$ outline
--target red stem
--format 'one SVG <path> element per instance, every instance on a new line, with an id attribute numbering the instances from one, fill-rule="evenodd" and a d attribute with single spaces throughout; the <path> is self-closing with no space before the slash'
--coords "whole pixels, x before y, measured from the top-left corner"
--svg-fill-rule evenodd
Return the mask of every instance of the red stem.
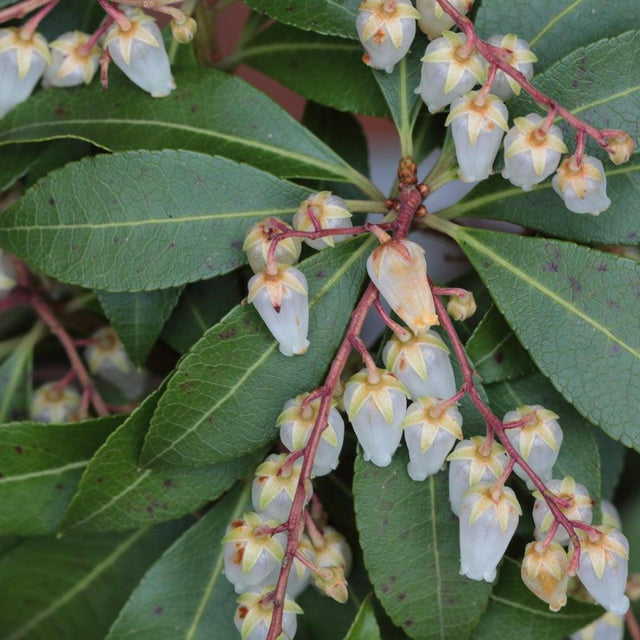
<path id="1" fill-rule="evenodd" d="M 635 617 L 633 610 L 629 608 L 625 616 L 628 629 L 629 633 L 633 640 L 640 640 L 640 627 Z"/>
<path id="2" fill-rule="evenodd" d="M 90 37 L 85 44 L 81 45 L 78 50 L 81 55 L 88 55 L 91 51 L 94 46 L 100 38 L 108 29 L 114 21 L 110 16 L 106 16 L 102 23 L 94 33 Z"/>
<path id="3" fill-rule="evenodd" d="M 28 13 L 46 4 L 50 0 L 25 0 L 0 11 L 0 23 L 6 22 L 13 19 L 18 19 L 23 17 Z"/>
<path id="4" fill-rule="evenodd" d="M 37 29 L 40 23 L 55 7 L 58 4 L 59 0 L 49 0 L 47 4 L 36 14 L 29 19 L 23 26 L 21 30 L 21 35 L 30 38 Z"/>

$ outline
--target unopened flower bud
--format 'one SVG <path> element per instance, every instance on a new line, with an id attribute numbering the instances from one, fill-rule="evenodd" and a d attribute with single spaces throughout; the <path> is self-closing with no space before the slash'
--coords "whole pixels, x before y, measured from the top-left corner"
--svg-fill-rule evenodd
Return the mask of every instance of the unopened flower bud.
<path id="1" fill-rule="evenodd" d="M 324 191 L 313 194 L 303 201 L 293 217 L 293 227 L 299 231 L 312 232 L 316 230 L 312 217 L 316 220 L 319 225 L 320 229 L 337 229 L 348 228 L 352 227 L 351 214 L 347 209 L 344 200 L 338 196 L 333 195 L 328 191 Z M 320 238 L 314 240 L 304 239 L 305 243 L 318 251 L 334 245 L 352 236 L 349 235 L 337 235 Z"/>
<path id="2" fill-rule="evenodd" d="M 406 239 L 398 240 L 389 239 L 374 250 L 367 260 L 367 270 L 371 280 L 391 307 L 415 334 L 427 331 L 431 326 L 439 324 L 431 291 L 428 283 L 426 263 L 422 247 L 416 243 Z"/>
<path id="3" fill-rule="evenodd" d="M 612 527 L 621 530 L 622 526 L 621 519 L 618 511 L 614 505 L 609 501 L 603 500 L 601 501 L 602 523 L 603 525 Z"/>
<path id="4" fill-rule="evenodd" d="M 461 429 L 462 417 L 459 411 L 453 405 L 443 409 L 439 405 L 439 400 L 435 398 L 422 397 L 410 405 L 408 409 L 402 425 L 410 459 L 407 468 L 409 476 L 416 481 L 423 481 L 429 476 L 437 473 L 443 465 L 456 440 L 463 440 L 463 434 Z"/>
<path id="5" fill-rule="evenodd" d="M 615 135 L 607 138 L 607 145 L 606 149 L 611 160 L 614 164 L 619 165 L 628 162 L 634 150 L 634 141 L 626 132 L 620 131 Z"/>
<path id="6" fill-rule="evenodd" d="M 244 593 L 237 599 L 238 605 L 234 618 L 235 625 L 241 635 L 241 640 L 266 640 L 273 615 L 274 601 L 272 595 L 275 585 L 271 585 L 260 591 L 251 591 Z M 294 638 L 297 630 L 297 621 L 296 616 L 303 613 L 302 609 L 291 599 L 286 597 L 283 604 L 282 631 L 280 638 Z"/>
<path id="7" fill-rule="evenodd" d="M 593 531 L 587 532 L 581 529 L 576 529 L 580 544 L 580 562 L 577 575 L 580 580 L 591 596 L 608 611 L 617 615 L 624 615 L 629 607 L 629 600 L 625 593 L 628 570 L 628 560 L 629 546 L 628 541 L 622 533 L 612 527 L 599 526 Z M 571 544 L 570 553 L 574 552 Z"/>
<path id="8" fill-rule="evenodd" d="M 558 612 L 567 602 L 567 589 L 569 577 L 567 571 L 569 562 L 566 552 L 560 545 L 553 543 L 544 548 L 541 542 L 531 542 L 526 546 L 521 569 L 521 576 L 524 583 L 536 596 L 548 604 L 551 611 Z"/>
<path id="9" fill-rule="evenodd" d="M 506 433 L 507 437 L 524 460 L 544 482 L 552 478 L 552 469 L 557 459 L 563 439 L 563 433 L 557 421 L 558 415 L 544 408 L 540 405 L 518 407 L 515 411 L 506 412 L 503 423 L 517 422 L 528 418 L 527 423 L 519 427 L 507 428 Z M 535 488 L 531 480 L 520 465 L 516 464 L 514 468 L 516 475 L 526 482 L 530 491 Z"/>
<path id="10" fill-rule="evenodd" d="M 356 28 L 360 39 L 366 51 L 363 61 L 374 69 L 385 69 L 388 73 L 392 72 L 394 67 L 407 53 L 415 36 L 416 26 L 416 21 L 419 17 L 417 10 L 413 7 L 410 0 L 364 0 L 359 7 L 359 11 L 356 21 Z"/>
<path id="11" fill-rule="evenodd" d="M 313 580 L 315 585 L 321 592 L 342 604 L 346 603 L 348 599 L 348 591 L 347 582 L 344 575 L 344 568 L 337 566 L 332 566 L 319 570 L 321 571 L 313 576 Z"/>
<path id="12" fill-rule="evenodd" d="M 253 304 L 279 345 L 280 352 L 286 356 L 301 355 L 307 351 L 309 344 L 307 337 L 309 312 L 308 287 L 304 274 L 294 267 L 279 264 L 277 272 L 272 275 L 265 271 L 250 278 L 248 301 Z"/>
<path id="13" fill-rule="evenodd" d="M 559 509 L 569 520 L 578 521 L 590 524 L 592 520 L 593 501 L 585 487 L 577 483 L 571 476 L 567 476 L 561 480 L 551 480 L 546 483 L 549 492 L 560 498 L 562 502 L 558 504 Z M 533 509 L 533 517 L 536 528 L 533 535 L 538 539 L 545 538 L 554 522 L 554 517 L 547 504 L 538 490 L 532 494 L 536 498 Z M 569 534 L 563 526 L 559 524 L 552 541 L 562 545 L 568 544 Z"/>
<path id="14" fill-rule="evenodd" d="M 340 567 L 343 571 L 343 576 L 348 576 L 352 565 L 352 555 L 348 544 L 344 536 L 331 527 L 323 527 L 321 538 L 315 537 L 311 539 L 315 550 L 315 564 L 319 569 L 335 567 Z"/>
<path id="15" fill-rule="evenodd" d="M 504 134 L 508 129 L 507 119 L 508 115 L 506 107 L 500 99 L 490 94 L 484 98 L 477 92 L 471 92 L 454 101 L 445 124 L 450 125 L 455 146 L 460 180 L 464 182 L 474 182 L 486 179 L 492 172 L 492 167 Z"/>
<path id="16" fill-rule="evenodd" d="M 429 331 L 412 336 L 409 340 L 404 342 L 395 336 L 390 339 L 384 347 L 382 356 L 385 365 L 408 389 L 414 401 L 423 396 L 433 397 L 446 400 L 452 397 L 457 392 L 454 374 L 449 355 L 449 350 L 438 334 L 434 330 Z"/>
<path id="17" fill-rule="evenodd" d="M 225 576 L 234 586 L 237 593 L 241 593 L 252 587 L 259 585 L 275 571 L 278 571 L 283 558 L 286 542 L 286 534 L 282 533 L 272 534 L 264 529 L 277 527 L 279 523 L 273 520 L 264 519 L 258 513 L 248 512 L 241 518 L 231 522 L 223 539 Z"/>
<path id="18" fill-rule="evenodd" d="M 485 81 L 487 65 L 486 61 L 476 50 L 467 48 L 467 40 L 466 35 L 445 31 L 441 37 L 434 40 L 427 46 L 425 55 L 422 59 L 421 81 L 415 92 L 420 95 L 432 114 L 440 111 L 459 97 L 467 93 L 477 84 Z"/>
<path id="19" fill-rule="evenodd" d="M 114 386 L 129 400 L 134 400 L 144 395 L 148 382 L 149 376 L 146 370 L 137 368 L 128 356 L 124 347 L 114 330 L 110 327 L 105 327 L 93 333 L 90 338 L 91 344 L 86 347 L 84 354 L 91 373 L 104 380 Z"/>
<path id="20" fill-rule="evenodd" d="M 17 277 L 15 267 L 10 255 L 4 251 L 0 249 L 0 299 L 6 297 L 17 286 Z"/>
<path id="21" fill-rule="evenodd" d="M 246 253 L 249 264 L 255 273 L 259 273 L 266 268 L 269 251 L 275 236 L 282 232 L 278 226 L 274 225 L 271 219 L 266 219 L 251 227 L 246 236 L 243 245 L 243 249 Z M 278 242 L 274 254 L 275 263 L 283 265 L 293 265 L 298 262 L 301 250 L 301 240 L 297 237 L 288 237 Z M 286 228 L 291 229 L 286 223 L 281 222 Z"/>
<path id="22" fill-rule="evenodd" d="M 442 35 L 444 31 L 448 30 L 454 25 L 454 21 L 442 8 L 436 0 L 417 0 L 416 7 L 420 15 L 418 25 L 422 32 L 426 34 L 429 39 L 432 40 Z M 457 11 L 463 15 L 467 13 L 471 8 L 473 4 L 473 0 L 450 0 L 450 2 Z"/>
<path id="23" fill-rule="evenodd" d="M 514 126 L 508 132 L 504 140 L 504 161 L 505 165 L 501 174 L 512 183 L 527 192 L 554 172 L 557 168 L 563 153 L 567 153 L 567 148 L 563 141 L 561 129 L 553 124 L 546 133 L 541 130 L 544 120 L 539 114 L 530 114 L 524 117 L 514 119 Z"/>
<path id="24" fill-rule="evenodd" d="M 88 41 L 91 36 L 79 31 L 74 31 L 63 34 L 50 44 L 52 55 L 51 65 L 46 69 L 42 83 L 45 88 L 52 87 L 69 87 L 83 84 L 89 84 L 93 78 L 98 68 L 101 55 L 101 48 L 94 44 L 89 51 L 84 52 L 83 47 Z"/>
<path id="25" fill-rule="evenodd" d="M 37 32 L 28 38 L 20 27 L 12 27 L 10 28 L 0 28 L 0 119 L 13 108 L 27 99 L 31 94 L 40 78 L 51 61 L 50 52 L 45 38 Z"/>
<path id="26" fill-rule="evenodd" d="M 506 50 L 507 55 L 504 61 L 521 73 L 528 81 L 532 78 L 534 73 L 533 68 L 533 63 L 537 62 L 538 58 L 530 49 L 529 45 L 526 41 L 519 38 L 514 34 L 506 35 L 495 35 L 489 38 L 487 42 L 492 45 Z M 504 101 L 508 100 L 514 96 L 520 94 L 521 88 L 518 82 L 500 70 L 498 70 L 491 88 L 491 93 L 497 96 Z"/>
<path id="27" fill-rule="evenodd" d="M 154 19 L 139 9 L 120 5 L 122 11 L 131 22 L 131 28 L 126 31 L 122 30 L 117 23 L 112 24 L 107 33 L 104 44 L 114 62 L 132 82 L 155 97 L 165 97 L 175 88 L 175 83 L 171 74 L 170 64 L 161 33 Z"/>
<path id="28" fill-rule="evenodd" d="M 503 447 L 495 441 L 485 452 L 486 439 L 480 436 L 475 436 L 470 439 L 461 441 L 447 459 L 450 463 L 449 468 L 449 498 L 452 510 L 455 515 L 459 515 L 463 498 L 466 492 L 472 487 L 482 483 L 487 484 L 494 482 L 501 476 L 505 469 L 508 457 Z"/>
<path id="29" fill-rule="evenodd" d="M 317 418 L 321 402 L 320 397 L 303 407 L 303 402 L 309 394 L 301 394 L 295 398 L 287 401 L 282 412 L 278 418 L 277 423 L 280 429 L 280 438 L 285 447 L 293 452 L 301 450 L 306 446 Z M 318 476 L 323 476 L 337 468 L 344 439 L 344 422 L 336 408 L 333 405 L 329 411 L 328 422 L 322 433 L 315 456 L 311 475 Z"/>
<path id="30" fill-rule="evenodd" d="M 552 185 L 555 192 L 563 198 L 566 208 L 575 213 L 582 214 L 597 215 L 608 208 L 611 202 L 606 193 L 606 177 L 601 161 L 594 157 L 585 155 L 579 165 L 576 156 L 569 156 L 564 159 L 552 180 Z"/>
<path id="31" fill-rule="evenodd" d="M 455 295 L 450 298 L 447 305 L 447 311 L 452 318 L 458 321 L 463 321 L 472 316 L 476 312 L 477 308 L 473 294 L 469 291 L 467 291 L 462 295 Z"/>
<path id="32" fill-rule="evenodd" d="M 496 569 L 517 527 L 521 509 L 513 491 L 507 487 L 502 487 L 497 490 L 488 484 L 481 484 L 469 489 L 463 499 L 460 510 L 460 543 L 461 565 L 460 573 L 473 580 L 483 580 L 492 583 L 496 576 Z"/>
<path id="33" fill-rule="evenodd" d="M 608 612 L 607 613 L 579 631 L 570 636 L 570 640 L 623 640 L 624 636 L 624 617 Z"/>
<path id="34" fill-rule="evenodd" d="M 408 392 L 402 383 L 392 374 L 382 369 L 378 369 L 377 379 L 373 379 L 368 369 L 363 369 L 348 380 L 344 394 L 344 404 L 350 421 L 363 451 L 364 460 L 371 460 L 376 466 L 384 467 L 389 465 L 402 437 L 402 422 L 406 409 L 406 399 Z"/>
<path id="35" fill-rule="evenodd" d="M 173 19 L 170 24 L 171 31 L 173 36 L 179 43 L 184 44 L 191 42 L 197 31 L 197 23 L 192 17 L 184 15 L 179 19 Z"/>
<path id="36" fill-rule="evenodd" d="M 61 388 L 58 383 L 52 382 L 40 386 L 34 391 L 29 411 L 30 419 L 38 422 L 49 423 L 55 423 L 74 422 L 78 420 L 78 415 L 81 405 L 81 395 L 76 389 L 68 385 Z"/>

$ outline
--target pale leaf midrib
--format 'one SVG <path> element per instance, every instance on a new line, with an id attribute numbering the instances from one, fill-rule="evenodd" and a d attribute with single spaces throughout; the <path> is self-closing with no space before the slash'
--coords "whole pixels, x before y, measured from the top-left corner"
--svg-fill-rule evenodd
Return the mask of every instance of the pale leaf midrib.
<path id="1" fill-rule="evenodd" d="M 541 29 L 534 37 L 529 40 L 530 47 L 533 48 L 538 41 L 561 20 L 575 10 L 585 0 L 575 0 L 575 2 L 567 7 L 555 16 L 548 22 Z"/>
<path id="2" fill-rule="evenodd" d="M 474 365 L 478 366 L 494 355 L 500 347 L 502 347 L 510 338 L 514 336 L 513 331 L 509 331 L 501 340 L 497 342 L 491 350 L 486 353 L 483 357 L 478 360 L 474 360 Z"/>
<path id="3" fill-rule="evenodd" d="M 354 41 L 350 43 L 341 44 L 328 42 L 304 43 L 287 42 L 279 43 L 274 43 L 266 45 L 249 46 L 241 51 L 236 59 L 238 61 L 245 61 L 254 57 L 265 54 L 285 52 L 312 51 L 333 52 L 346 51 L 361 52 L 362 47 Z"/>
<path id="4" fill-rule="evenodd" d="M 444 630 L 445 626 L 443 616 L 442 590 L 439 551 L 438 548 L 438 538 L 436 512 L 435 505 L 436 507 L 435 485 L 434 478 L 432 475 L 429 479 L 430 487 L 430 504 L 432 528 L 432 538 L 434 562 L 436 577 L 437 608 L 438 612 L 438 625 L 439 635 L 441 640 L 446 640 L 446 636 Z"/>
<path id="5" fill-rule="evenodd" d="M 489 598 L 496 602 L 512 608 L 522 610 L 539 617 L 549 618 L 556 620 L 560 619 L 571 620 L 581 620 L 586 618 L 583 614 L 569 614 L 562 612 L 562 613 L 547 611 L 543 611 L 526 606 L 509 600 L 493 594 Z"/>
<path id="6" fill-rule="evenodd" d="M 89 460 L 82 460 L 80 461 L 72 462 L 59 467 L 44 469 L 13 476 L 7 475 L 0 478 L 0 485 L 10 483 L 27 481 L 53 475 L 58 475 L 68 471 L 83 468 L 89 463 Z"/>

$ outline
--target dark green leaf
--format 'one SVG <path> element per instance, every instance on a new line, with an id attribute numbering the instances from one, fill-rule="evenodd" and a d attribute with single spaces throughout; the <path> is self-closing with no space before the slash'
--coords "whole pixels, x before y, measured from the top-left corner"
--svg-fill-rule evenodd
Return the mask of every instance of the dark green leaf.
<path id="1" fill-rule="evenodd" d="M 137 366 L 142 366 L 177 302 L 182 290 L 179 286 L 174 288 L 132 293 L 127 292 L 115 293 L 103 291 L 97 293 L 106 316 L 115 329 L 129 356 Z"/>
<path id="2" fill-rule="evenodd" d="M 0 512 L 0 535 L 43 535 L 55 532 L 77 487 L 82 472 L 96 450 L 122 420 L 118 416 L 63 425 L 26 422 L 3 425 L 0 429 L 0 501 L 2 505 Z"/>
<path id="3" fill-rule="evenodd" d="M 571 600 L 561 611 L 554 613 L 549 610 L 548 606 L 527 589 L 520 577 L 520 564 L 506 557 L 500 571 L 499 578 L 490 597 L 489 605 L 478 626 L 473 633 L 473 640 L 494 640 L 498 638 L 517 638 L 521 640 L 562 640 L 575 631 L 580 629 L 602 615 L 603 611 L 600 607 Z"/>
<path id="4" fill-rule="evenodd" d="M 94 147 L 85 141 L 73 139 L 60 139 L 47 144 L 43 151 L 31 166 L 25 181 L 25 186 L 30 187 L 53 170 L 60 168 L 69 163 L 91 154 Z M 1 156 L 4 151 L 0 151 Z"/>
<path id="5" fill-rule="evenodd" d="M 336 248 L 317 254 L 300 264 L 308 280 L 310 307 L 309 338 L 311 345 L 306 355 L 287 358 L 279 353 L 277 344 L 251 305 L 236 308 L 219 324 L 210 329 L 181 362 L 160 402 L 147 437 L 141 461 L 145 465 L 162 461 L 173 464 L 203 465 L 234 458 L 257 449 L 272 440 L 277 432 L 275 421 L 285 401 L 319 384 L 340 340 L 363 280 L 367 255 L 375 246 L 370 238 L 364 243 L 357 239 L 339 244 Z"/>
<path id="6" fill-rule="evenodd" d="M 108 640 L 174 640 L 181 637 L 190 640 L 230 640 L 238 636 L 233 620 L 237 596 L 232 585 L 226 580 L 223 571 L 223 547 L 221 542 L 228 524 L 242 515 L 248 506 L 250 484 L 238 489 L 217 504 L 170 547 L 152 567 L 130 597 L 108 634 Z"/>
<path id="7" fill-rule="evenodd" d="M 156 407 L 160 393 L 156 392 L 146 400 L 106 442 L 98 451 L 87 468 L 62 526 L 64 530 L 83 532 L 116 531 L 174 519 L 201 507 L 207 502 L 217 498 L 258 462 L 255 456 L 200 468 L 160 467 L 143 470 L 137 468 L 137 462 L 151 416 Z"/>
<path id="8" fill-rule="evenodd" d="M 611 501 L 614 497 L 617 487 L 623 471 L 625 455 L 627 450 L 619 443 L 610 438 L 599 429 L 595 429 L 594 433 L 599 452 L 599 456 L 601 461 L 602 477 L 602 499 Z"/>
<path id="9" fill-rule="evenodd" d="M 246 261 L 242 245 L 246 229 L 262 218 L 293 213 L 308 194 L 308 190 L 248 166 L 225 159 L 186 151 L 142 151 L 88 158 L 51 174 L 30 190 L 0 218 L 0 245 L 47 274 L 66 282 L 113 291 L 133 291 L 168 288 L 229 271 Z"/>
<path id="10" fill-rule="evenodd" d="M 58 37 L 63 33 L 71 29 L 77 29 L 82 31 L 89 32 L 98 27 L 100 21 L 105 14 L 98 3 L 87 3 L 86 0 L 62 0 L 56 8 L 43 20 L 38 29 L 50 41 Z"/>
<path id="11" fill-rule="evenodd" d="M 354 488 L 356 515 L 365 562 L 377 595 L 391 619 L 415 640 L 462 640 L 469 637 L 486 606 L 491 588 L 487 583 L 468 580 L 460 575 L 458 520 L 449 509 L 447 475 L 442 472 L 422 482 L 412 482 L 406 471 L 407 455 L 404 448 L 397 451 L 390 466 L 382 469 L 358 457 L 355 469 Z"/>
<path id="12" fill-rule="evenodd" d="M 624 2 L 602 2 L 602 0 L 538 0 L 526 3 L 526 11 L 521 5 L 510 0 L 483 0 L 476 16 L 475 24 L 480 35 L 485 38 L 497 34 L 515 33 L 530 43 L 539 60 L 535 67 L 538 72 L 580 47 L 605 37 L 615 36 L 629 29 L 640 28 L 640 13 L 631 9 L 630 5 Z"/>
<path id="13" fill-rule="evenodd" d="M 381 640 L 380 631 L 378 626 L 371 597 L 367 597 L 363 603 L 358 613 L 354 622 L 344 640 Z"/>
<path id="14" fill-rule="evenodd" d="M 184 523 L 178 522 L 116 535 L 71 536 L 60 538 L 42 538 L 25 541 L 11 552 L 0 559 L 0 581 L 9 588 L 4 589 L 0 620 L 4 640 L 68 640 L 75 637 L 84 640 L 102 640 L 116 615 L 149 566 L 184 529 Z"/>
<path id="15" fill-rule="evenodd" d="M 528 355 L 509 326 L 496 308 L 492 306 L 478 325 L 466 345 L 466 349 L 475 369 L 486 384 L 507 379 L 512 379 L 532 372 L 535 368 Z"/>
<path id="16" fill-rule="evenodd" d="M 640 408 L 640 351 L 638 325 L 640 314 L 640 266 L 633 261 L 568 243 L 501 233 L 456 227 L 450 230 L 483 278 L 497 305 L 539 368 L 574 407 L 613 438 L 628 446 L 640 448 L 640 430 L 637 419 Z"/>
<path id="17" fill-rule="evenodd" d="M 0 194 L 15 184 L 15 182 L 28 173 L 30 169 L 44 149 L 45 145 L 39 144 L 18 144 L 5 146 L 0 154 Z"/>
<path id="18" fill-rule="evenodd" d="M 319 33 L 337 35 L 346 38 L 357 39 L 355 23 L 360 0 L 306 0 L 302 3 L 289 0 L 247 0 L 246 4 L 258 11 L 266 14 L 279 22 L 292 25 L 302 29 L 315 31 Z"/>
<path id="19" fill-rule="evenodd" d="M 388 116 L 388 110 L 376 82 L 367 66 L 362 62 L 363 48 L 359 42 L 341 38 L 324 36 L 275 23 L 244 46 L 231 60 L 244 63 L 275 79 L 306 98 L 330 107 L 363 115 Z"/>

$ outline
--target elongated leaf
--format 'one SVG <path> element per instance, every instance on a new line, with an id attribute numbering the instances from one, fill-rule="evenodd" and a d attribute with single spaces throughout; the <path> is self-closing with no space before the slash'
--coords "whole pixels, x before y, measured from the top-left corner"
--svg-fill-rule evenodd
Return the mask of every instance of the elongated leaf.
<path id="1" fill-rule="evenodd" d="M 602 477 L 602 499 L 611 501 L 614 497 L 623 470 L 626 451 L 625 447 L 610 438 L 600 430 L 596 429 L 594 433 L 599 452 L 599 456 L 601 461 Z"/>
<path id="2" fill-rule="evenodd" d="M 300 3 L 287 0 L 247 0 L 247 4 L 254 9 L 265 14 L 279 22 L 292 25 L 301 29 L 311 30 L 319 33 L 337 35 L 346 38 L 357 39 L 355 21 L 360 0 L 306 0 Z"/>
<path id="3" fill-rule="evenodd" d="M 185 526 L 181 521 L 118 535 L 71 536 L 60 538 L 42 538 L 25 541 L 0 559 L 0 580 L 11 587 L 3 591 L 3 605 L 0 609 L 0 625 L 3 640 L 67 640 L 72 637 L 87 640 L 102 640 L 114 618 L 130 592 L 150 565 L 181 532 Z"/>
<path id="4" fill-rule="evenodd" d="M 235 490 L 218 503 L 169 548 L 151 568 L 129 599 L 108 634 L 108 640 L 145 640 L 152 637 L 156 640 L 173 640 L 180 638 L 191 640 L 227 640 L 238 636 L 233 620 L 237 596 L 232 585 L 226 580 L 223 571 L 223 546 L 221 542 L 229 523 L 242 515 L 249 506 L 249 485 Z"/>
<path id="5" fill-rule="evenodd" d="M 37 144 L 18 144 L 5 147 L 0 154 L 0 193 L 10 188 L 18 180 L 26 174 L 42 152 L 45 145 Z"/>
<path id="6" fill-rule="evenodd" d="M 55 532 L 77 487 L 82 472 L 96 450 L 122 420 L 119 416 L 70 424 L 54 425 L 25 422 L 5 425 L 0 428 L 0 499 L 2 506 L 0 513 L 0 535 L 45 535 Z"/>
<path id="7" fill-rule="evenodd" d="M 35 141 L 63 137 L 79 137 L 111 151 L 177 148 L 221 155 L 259 167 L 282 177 L 330 178 L 348 181 L 355 175 L 344 162 L 265 95 L 238 78 L 211 69 L 190 71 L 175 75 L 178 89 L 167 99 L 154 99 L 124 78 L 114 78 L 107 93 L 97 82 L 87 87 L 38 93 L 0 120 L 0 142 Z"/>
<path id="8" fill-rule="evenodd" d="M 352 626 L 349 631 L 344 640 L 380 640 L 380 630 L 377 623 L 371 597 L 367 597 L 361 607 Z"/>
<path id="9" fill-rule="evenodd" d="M 247 228 L 262 218 L 294 212 L 309 190 L 281 180 L 259 170 L 224 159 L 186 151 L 142 152 L 98 156 L 70 165 L 50 175 L 29 191 L 0 219 L 0 245 L 46 273 L 66 282 L 113 291 L 134 291 L 167 288 L 232 270 L 245 261 L 242 243 Z"/>
<path id="10" fill-rule="evenodd" d="M 449 509 L 447 476 L 443 471 L 423 482 L 413 482 L 405 471 L 409 456 L 403 448 L 397 451 L 390 466 L 383 469 L 365 462 L 359 454 L 355 467 L 354 488 L 356 516 L 365 563 L 379 599 L 394 623 L 416 640 L 461 640 L 468 638 L 486 606 L 491 588 L 489 584 L 470 580 L 460 575 L 458 520 Z"/>
<path id="11" fill-rule="evenodd" d="M 129 356 L 136 365 L 142 366 L 178 300 L 183 288 L 175 288 L 131 293 L 125 292 L 118 293 L 106 292 L 99 292 L 98 296 L 105 314 L 115 329 Z"/>
<path id="12" fill-rule="evenodd" d="M 309 338 L 311 345 L 306 355 L 287 358 L 279 353 L 277 345 L 251 305 L 239 307 L 225 317 L 223 322 L 211 328 L 180 363 L 154 415 L 141 460 L 144 465 L 165 461 L 172 464 L 203 465 L 234 458 L 257 449 L 274 438 L 277 431 L 275 421 L 285 401 L 305 390 L 309 391 L 319 384 L 340 340 L 363 280 L 366 257 L 374 245 L 371 239 L 360 245 L 361 240 L 343 242 L 334 249 L 325 251 L 303 262 L 300 267 L 308 279 L 310 307 Z"/>
<path id="13" fill-rule="evenodd" d="M 473 640 L 493 640 L 498 637 L 511 637 L 523 640 L 562 640 L 575 631 L 585 626 L 603 614 L 603 610 L 599 607 L 571 600 L 561 611 L 554 613 L 549 610 L 548 606 L 527 589 L 520 577 L 520 564 L 506 557 L 501 568 L 499 578 L 490 597 L 489 605 L 478 626 L 473 633 Z"/>
<path id="14" fill-rule="evenodd" d="M 539 368 L 574 407 L 613 438 L 628 446 L 640 448 L 640 430 L 636 418 L 640 408 L 640 351 L 638 325 L 640 314 L 640 266 L 633 261 L 568 243 L 485 231 L 456 228 L 453 234 L 484 280 L 497 305 Z"/>
<path id="15" fill-rule="evenodd" d="M 578 48 L 605 37 L 615 36 L 629 29 L 640 28 L 640 14 L 624 2 L 603 2 L 599 0 L 538 0 L 527 4 L 525 11 L 511 0 L 483 0 L 477 13 L 475 23 L 481 37 L 489 37 L 495 34 L 515 33 L 530 43 L 539 60 L 535 67 L 538 72 Z"/>
<path id="16" fill-rule="evenodd" d="M 461 201 L 438 213 L 448 218 L 463 217 L 477 217 L 504 220 L 539 230 L 558 237 L 580 241 L 612 244 L 637 245 L 640 240 L 640 229 L 636 208 L 636 203 L 640 194 L 640 155 L 635 155 L 629 163 L 617 167 L 605 161 L 604 166 L 607 179 L 607 192 L 612 205 L 598 216 L 577 215 L 567 210 L 559 196 L 553 191 L 550 180 L 545 181 L 529 192 L 524 192 L 499 176 L 494 176 L 479 185 Z"/>
<path id="17" fill-rule="evenodd" d="M 388 116 L 388 110 L 379 88 L 368 68 L 362 62 L 363 47 L 359 42 L 336 37 L 324 36 L 275 23 L 244 46 L 233 59 L 246 64 L 264 73 L 305 97 L 326 106 L 363 115 Z"/>
<path id="18" fill-rule="evenodd" d="M 528 355 L 519 342 L 513 331 L 508 325 L 495 306 L 492 306 L 476 328 L 466 346 L 467 353 L 473 362 L 474 368 L 486 384 L 507 379 L 512 379 L 532 372 L 535 368 Z"/>
<path id="19" fill-rule="evenodd" d="M 96 149 L 92 145 L 82 140 L 74 139 L 59 139 L 46 144 L 46 147 L 31 166 L 25 180 L 25 186 L 30 187 L 49 173 L 69 163 L 80 159 L 91 154 Z M 4 153 L 4 149 L 1 149 L 0 154 Z"/>
<path id="20" fill-rule="evenodd" d="M 136 464 L 152 414 L 156 407 L 161 392 L 157 392 L 146 400 L 106 442 L 98 451 L 87 468 L 62 526 L 64 531 L 85 532 L 116 531 L 174 519 L 201 507 L 207 502 L 217 498 L 258 462 L 255 456 L 200 468 L 160 467 L 153 469 L 139 470 Z"/>

